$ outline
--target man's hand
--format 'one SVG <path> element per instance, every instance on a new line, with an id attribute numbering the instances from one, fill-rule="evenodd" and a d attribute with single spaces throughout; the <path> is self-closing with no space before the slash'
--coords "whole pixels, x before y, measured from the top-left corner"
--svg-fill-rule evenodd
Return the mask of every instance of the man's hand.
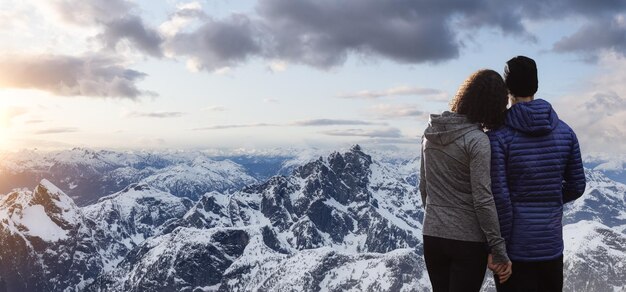
<path id="1" fill-rule="evenodd" d="M 501 284 L 507 281 L 510 277 L 512 273 L 512 264 L 510 261 L 506 263 L 501 263 L 499 264 L 493 263 L 493 258 L 491 254 L 489 254 L 488 257 L 488 268 L 494 272 L 498 277 L 499 281 Z"/>

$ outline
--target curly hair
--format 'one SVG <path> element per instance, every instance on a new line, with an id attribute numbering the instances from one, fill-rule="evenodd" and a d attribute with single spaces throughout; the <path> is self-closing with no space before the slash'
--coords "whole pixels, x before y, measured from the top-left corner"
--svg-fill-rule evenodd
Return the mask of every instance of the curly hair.
<path id="1" fill-rule="evenodd" d="M 478 123 L 485 129 L 489 130 L 497 128 L 504 124 L 505 112 L 508 101 L 508 90 L 500 74 L 495 71 L 486 69 L 482 69 L 477 71 L 468 77 L 460 87 L 450 104 L 452 112 L 465 115 L 471 122 Z"/>

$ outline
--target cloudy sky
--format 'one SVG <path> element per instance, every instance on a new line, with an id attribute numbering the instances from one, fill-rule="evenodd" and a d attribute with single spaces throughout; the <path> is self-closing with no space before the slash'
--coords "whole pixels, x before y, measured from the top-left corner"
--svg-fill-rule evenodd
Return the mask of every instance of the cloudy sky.
<path id="1" fill-rule="evenodd" d="M 502 73 L 505 61 L 516 55 L 527 55 L 538 61 L 540 84 L 537 96 L 552 102 L 558 114 L 577 131 L 584 151 L 626 153 L 626 0 L 587 1 L 405 0 L 254 0 L 157 1 L 153 0 L 0 0 L 0 149 L 11 150 L 23 148 L 53 149 L 80 146 L 100 148 L 200 148 L 329 147 L 359 143 L 386 147 L 416 145 L 430 113 L 443 111 L 461 83 L 474 70 L 487 67 Z"/>

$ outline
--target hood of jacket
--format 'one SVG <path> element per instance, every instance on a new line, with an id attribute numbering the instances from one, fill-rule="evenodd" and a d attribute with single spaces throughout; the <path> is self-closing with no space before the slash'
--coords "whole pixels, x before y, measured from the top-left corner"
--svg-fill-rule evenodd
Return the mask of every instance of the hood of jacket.
<path id="1" fill-rule="evenodd" d="M 450 144 L 470 131 L 480 129 L 479 124 L 470 122 L 465 115 L 458 114 L 452 112 L 446 111 L 441 114 L 431 114 L 430 117 L 429 124 L 424 134 L 425 138 L 430 142 L 441 145 L 445 145 Z"/>
<path id="2" fill-rule="evenodd" d="M 542 99 L 536 99 L 529 102 L 523 102 L 513 105 L 507 112 L 505 123 L 508 126 L 517 130 L 533 136 L 543 136 L 553 131 L 558 126 L 559 119 L 556 113 L 553 109 L 550 103 Z"/>

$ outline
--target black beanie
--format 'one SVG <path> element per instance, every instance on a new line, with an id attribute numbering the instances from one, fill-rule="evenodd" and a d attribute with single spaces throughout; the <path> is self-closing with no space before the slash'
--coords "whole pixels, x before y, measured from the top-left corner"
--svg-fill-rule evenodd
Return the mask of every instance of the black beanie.
<path id="1" fill-rule="evenodd" d="M 537 68 L 534 60 L 524 56 L 518 56 L 511 59 L 506 63 L 504 75 L 506 84 L 509 90 L 510 94 L 516 97 L 524 97 L 533 96 L 536 92 L 538 88 Z"/>

